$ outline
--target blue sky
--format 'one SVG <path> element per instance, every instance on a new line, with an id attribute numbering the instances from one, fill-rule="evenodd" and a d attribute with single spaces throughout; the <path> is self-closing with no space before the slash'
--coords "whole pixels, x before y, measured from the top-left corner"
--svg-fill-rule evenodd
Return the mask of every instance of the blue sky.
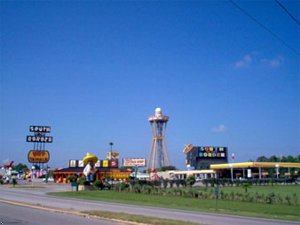
<path id="1" fill-rule="evenodd" d="M 82 159 L 87 151 L 104 158 L 110 142 L 114 142 L 114 149 L 120 152 L 122 157 L 147 157 L 151 143 L 151 129 L 146 117 L 154 114 L 154 109 L 159 106 L 170 119 L 167 127 L 166 140 L 172 164 L 180 168 L 184 168 L 185 155 L 181 152 L 186 144 L 222 146 L 227 146 L 230 153 L 235 153 L 236 161 L 254 160 L 260 155 L 296 155 L 300 153 L 300 55 L 300 27 L 273 1 L 234 1 L 240 6 L 279 37 L 280 41 L 239 10 L 228 1 L 44 1 L 0 1 L 0 8 L 0 140 L 0 162 L 11 160 L 25 163 L 32 144 L 25 141 L 31 125 L 48 125 L 52 127 L 53 143 L 45 145 L 51 156 L 49 166 L 61 167 L 66 166 L 69 159 Z M 283 5 L 300 21 L 300 1 L 281 1 Z"/>

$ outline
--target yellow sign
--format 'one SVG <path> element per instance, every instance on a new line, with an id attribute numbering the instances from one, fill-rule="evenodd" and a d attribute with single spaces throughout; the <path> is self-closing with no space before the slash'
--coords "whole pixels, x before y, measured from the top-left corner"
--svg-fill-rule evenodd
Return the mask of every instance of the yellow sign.
<path id="1" fill-rule="evenodd" d="M 28 161 L 31 163 L 47 163 L 49 161 L 50 157 L 50 155 L 48 151 L 46 150 L 30 150 L 28 153 Z"/>
<path id="2" fill-rule="evenodd" d="M 103 160 L 102 163 L 103 163 L 103 167 L 108 167 L 109 165 L 109 161 L 107 160 Z"/>

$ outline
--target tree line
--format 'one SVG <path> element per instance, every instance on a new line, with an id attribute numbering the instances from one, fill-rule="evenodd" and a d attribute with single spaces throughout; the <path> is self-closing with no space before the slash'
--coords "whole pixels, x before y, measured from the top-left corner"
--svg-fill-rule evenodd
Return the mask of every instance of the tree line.
<path id="1" fill-rule="evenodd" d="M 296 163 L 300 163 L 300 154 L 296 156 L 290 156 L 292 155 L 285 156 L 283 155 L 279 156 L 273 155 L 269 157 L 264 156 L 260 156 L 255 160 L 258 162 L 287 162 Z"/>

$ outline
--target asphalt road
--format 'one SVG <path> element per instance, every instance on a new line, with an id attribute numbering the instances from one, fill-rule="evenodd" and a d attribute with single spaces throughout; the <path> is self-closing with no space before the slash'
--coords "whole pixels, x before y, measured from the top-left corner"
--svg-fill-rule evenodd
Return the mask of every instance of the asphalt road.
<path id="1" fill-rule="evenodd" d="M 49 207 L 80 211 L 93 210 L 102 210 L 116 212 L 123 212 L 131 214 L 135 214 L 151 216 L 170 219 L 195 222 L 196 223 L 216 225 L 258 225 L 300 225 L 298 222 L 274 220 L 226 215 L 222 215 L 210 213 L 204 213 L 180 210 L 176 210 L 160 208 L 139 206 L 115 203 L 74 199 L 61 198 L 48 196 L 44 193 L 57 190 L 61 191 L 64 190 L 71 190 L 69 185 L 58 185 L 52 184 L 39 189 L 18 189 L 9 188 L 0 185 L 0 200 L 5 199 L 11 201 L 18 201 L 33 204 L 37 204 Z"/>
<path id="2" fill-rule="evenodd" d="M 0 201 L 0 224 L 6 225 L 10 224 L 23 225 L 42 225 L 40 224 L 47 225 L 80 225 L 84 224 L 91 225 L 118 225 L 122 224 L 109 221 L 96 219 L 61 213 L 57 213 L 49 211 L 35 209 L 2 203 Z"/>

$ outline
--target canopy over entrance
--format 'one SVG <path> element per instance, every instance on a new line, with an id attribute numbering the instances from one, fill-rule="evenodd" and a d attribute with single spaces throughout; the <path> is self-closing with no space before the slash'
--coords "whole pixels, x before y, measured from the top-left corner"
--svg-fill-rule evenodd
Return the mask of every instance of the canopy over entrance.
<path id="1" fill-rule="evenodd" d="M 300 163 L 278 162 L 244 162 L 240 163 L 234 163 L 218 164 L 214 164 L 210 165 L 210 168 L 216 171 L 217 174 L 222 177 L 223 176 L 229 176 L 229 173 L 232 180 L 235 178 L 251 178 L 256 174 L 260 180 L 263 176 L 272 175 L 267 172 L 267 171 L 271 171 L 275 169 L 276 170 L 275 177 L 279 178 L 280 173 L 283 169 L 283 173 L 286 170 L 285 176 L 291 176 L 290 169 L 296 168 L 295 169 L 297 174 L 300 167 Z M 247 175 L 246 177 L 246 173 L 247 171 Z"/>
<path id="2" fill-rule="evenodd" d="M 278 167 L 285 168 L 300 168 L 300 163 L 295 163 L 277 162 L 243 162 L 241 163 L 236 163 L 218 164 L 214 164 L 209 167 L 212 169 L 216 169 L 214 170 L 221 169 L 242 168 L 274 168 Z"/>

